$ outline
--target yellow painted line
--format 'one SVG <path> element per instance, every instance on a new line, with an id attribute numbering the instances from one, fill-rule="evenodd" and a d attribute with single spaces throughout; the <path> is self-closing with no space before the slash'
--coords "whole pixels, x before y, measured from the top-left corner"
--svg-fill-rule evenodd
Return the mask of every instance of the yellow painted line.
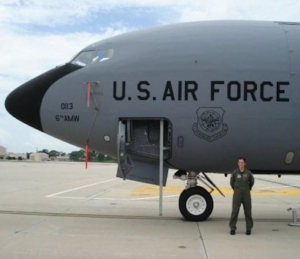
<path id="1" fill-rule="evenodd" d="M 252 195 L 265 196 L 269 195 L 284 196 L 300 196 L 300 189 L 290 188 L 277 188 L 273 187 L 275 188 L 254 188 L 251 192 Z M 130 196 L 135 197 L 148 197 L 157 196 L 157 195 L 159 191 L 159 187 L 157 186 L 152 186 L 142 185 L 135 188 L 131 191 Z M 163 193 L 168 195 L 173 194 L 178 194 L 178 195 L 184 190 L 184 186 L 167 186 L 163 188 Z M 232 189 L 229 187 L 221 187 L 220 190 L 226 195 L 232 195 L 233 193 Z M 217 190 L 211 193 L 214 195 L 218 195 L 219 194 Z"/>
<path id="2" fill-rule="evenodd" d="M 157 195 L 159 191 L 159 187 L 157 186 L 150 186 L 142 185 L 137 187 L 131 191 L 130 196 L 137 197 L 148 197 L 157 196 Z M 182 186 L 165 186 L 167 187 L 163 187 L 163 193 L 166 194 L 180 194 L 184 189 L 184 187 Z"/>
<path id="3" fill-rule="evenodd" d="M 254 195 L 262 195 L 260 196 L 267 195 L 290 196 L 300 196 L 300 189 L 296 189 L 290 188 L 282 189 L 284 188 L 265 189 L 261 188 L 263 189 L 254 189 L 251 193 Z"/>

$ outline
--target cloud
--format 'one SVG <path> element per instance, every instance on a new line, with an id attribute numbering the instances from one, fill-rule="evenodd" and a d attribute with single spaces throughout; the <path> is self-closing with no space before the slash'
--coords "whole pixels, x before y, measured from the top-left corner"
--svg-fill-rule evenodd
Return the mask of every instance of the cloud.
<path id="1" fill-rule="evenodd" d="M 17 25 L 12 22 L 5 24 L 1 23 L 2 15 L 0 21 L 0 35 L 5 35 L 0 42 L 0 135 L 0 144 L 6 146 L 10 152 L 18 152 L 35 151 L 36 147 L 41 148 L 54 149 L 69 152 L 78 148 L 46 135 L 18 121 L 7 113 L 4 107 L 4 102 L 7 95 L 18 86 L 32 78 L 56 66 L 67 62 L 84 47 L 94 42 L 132 30 L 132 27 L 127 27 L 122 23 L 115 23 L 108 27 L 96 27 L 93 33 L 85 31 L 72 32 L 44 31 L 42 30 L 34 31 L 22 25 Z M 17 1 L 10 1 L 10 4 L 18 5 Z M 0 13 L 3 13 L 0 5 Z"/>
<path id="2" fill-rule="evenodd" d="M 71 23 L 80 23 L 83 17 L 87 15 L 88 12 L 92 12 L 92 3 L 96 1 L 88 1 L 82 4 L 76 4 L 75 1 L 40 1 L 29 0 L 21 1 L 16 0 L 14 1 L 9 1 L 5 3 L 0 6 L 0 13 L 2 14 L 0 17 L 0 21 L 5 23 L 12 24 L 36 24 L 43 25 L 52 26 Z"/>
<path id="3" fill-rule="evenodd" d="M 8 152 L 23 152 L 21 153 L 30 152 L 35 152 L 36 150 L 47 149 L 52 150 L 63 151 L 68 153 L 74 150 L 78 150 L 79 148 L 54 138 L 32 128 L 18 121 L 10 115 L 0 112 L 0 145 L 6 147 Z M 4 100 L 3 99 L 0 94 L 0 101 Z"/>
<path id="4" fill-rule="evenodd" d="M 25 81 L 24 80 L 24 79 L 16 77 L 12 77 L 8 75 L 0 73 L 0 94 L 5 95 L 6 95 L 11 91 Z M 0 109 L 0 113 L 2 109 L 1 110 L 2 106 Z"/>
<path id="5" fill-rule="evenodd" d="M 4 138 L 11 137 L 11 134 L 7 131 L 4 129 L 0 128 L 0 139 L 3 140 Z"/>
<path id="6" fill-rule="evenodd" d="M 9 143 L 12 136 L 12 134 L 3 128 L 0 128 L 0 145 L 5 147 L 10 145 L 9 144 Z"/>
<path id="7" fill-rule="evenodd" d="M 1 37 L 0 46 L 0 142 L 7 146 L 10 151 L 18 152 L 35 151 L 36 147 L 40 148 L 55 149 L 69 152 L 77 148 L 50 137 L 27 126 L 8 115 L 4 108 L 4 101 L 7 94 L 22 83 L 58 65 L 68 61 L 83 48 L 91 43 L 145 26 L 202 20 L 226 19 L 299 21 L 300 2 L 288 0 L 251 0 L 247 1 L 237 0 L 184 0 L 109 0 L 77 0 L 53 0 L 49 1 L 31 0 L 0 0 L 0 33 Z"/>
<path id="8" fill-rule="evenodd" d="M 64 151 L 68 153 L 69 152 L 79 149 L 79 148 L 49 136 L 44 134 L 44 133 L 38 131 L 34 131 L 29 134 L 29 139 L 25 142 L 24 143 L 25 148 L 26 146 L 26 150 L 30 150 L 33 151 L 45 149 L 51 150 Z"/>
<path id="9" fill-rule="evenodd" d="M 35 24 L 52 27 L 59 26 L 66 24 L 85 24 L 93 21 L 102 14 L 123 8 L 132 8 L 138 7 L 143 8 L 167 8 L 174 12 L 174 19 L 169 20 L 172 22 L 220 19 L 245 19 L 268 20 L 290 20 L 299 21 L 299 9 L 300 5 L 299 1 L 283 0 L 251 0 L 247 1 L 237 0 L 213 0 L 209 1 L 205 0 L 163 0 L 144 0 L 140 1 L 136 0 L 112 0 L 108 1 L 100 0 L 86 0 L 82 1 L 64 0 L 63 2 L 60 0 L 42 1 L 38 0 L 2 0 L 0 7 L 0 22 L 6 24 Z M 131 12 L 135 12 L 134 8 Z"/>
<path id="10" fill-rule="evenodd" d="M 280 20 L 285 21 L 299 21 L 300 19 L 299 14 L 300 2 L 288 0 L 284 1 L 265 0 L 265 1 L 256 0 L 244 1 L 232 0 L 222 1 L 218 0 L 204 1 L 200 0 L 189 5 L 187 5 L 182 8 L 175 7 L 178 15 L 178 21 L 181 22 L 208 20 L 235 19 L 246 20 L 263 20 L 276 21 Z"/>
<path id="11" fill-rule="evenodd" d="M 112 27 L 106 28 L 101 31 L 93 33 L 83 32 L 52 34 L 35 34 L 30 32 L 22 33 L 18 30 L 8 30 L 0 26 L 0 34 L 5 35 L 0 42 L 0 49 L 3 54 L 0 59 L 0 75 L 15 78 L 26 78 L 33 77 L 47 70 L 56 66 L 67 62 L 77 53 L 83 48 L 92 43 L 100 40 L 106 38 L 126 32 L 133 28 L 120 27 L 114 28 Z"/>
<path id="12" fill-rule="evenodd" d="M 141 1 L 129 0 L 125 1 L 117 0 L 103 1 L 105 0 L 87 0 L 83 1 L 63 0 L 65 1 L 57 0 L 46 1 L 34 0 L 22 0 L 24 1 L 16 0 L 12 0 L 3 2 L 0 6 L 0 22 L 11 24 L 36 24 L 50 26 L 54 26 L 66 24 L 74 24 L 91 22 L 99 13 L 107 12 L 117 8 L 136 7 L 159 7 L 177 5 L 184 1 L 172 1 L 168 0 L 164 1 L 157 1 L 145 0 Z M 194 1 L 186 1 L 185 4 L 186 4 Z"/>

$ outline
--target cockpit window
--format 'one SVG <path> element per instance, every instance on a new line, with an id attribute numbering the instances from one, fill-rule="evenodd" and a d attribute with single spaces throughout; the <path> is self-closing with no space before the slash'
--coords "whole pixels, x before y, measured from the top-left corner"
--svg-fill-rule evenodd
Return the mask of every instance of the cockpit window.
<path id="1" fill-rule="evenodd" d="M 91 50 L 83 51 L 78 54 L 71 62 L 72 64 L 76 64 L 84 67 L 90 64 L 94 64 L 105 61 L 113 57 L 114 53 L 114 50 L 112 49 L 107 49 L 105 50 L 95 50 L 97 51 Z"/>
<path id="2" fill-rule="evenodd" d="M 97 50 L 95 55 L 92 60 L 91 64 L 93 64 L 97 62 L 102 62 L 107 60 L 113 57 L 114 51 L 113 49 L 109 49 L 105 50 Z"/>
<path id="3" fill-rule="evenodd" d="M 88 66 L 86 65 L 90 64 L 92 57 L 94 53 L 94 51 L 92 50 L 88 51 L 83 51 L 78 54 L 71 62 L 72 64 L 76 64 L 82 66 Z"/>

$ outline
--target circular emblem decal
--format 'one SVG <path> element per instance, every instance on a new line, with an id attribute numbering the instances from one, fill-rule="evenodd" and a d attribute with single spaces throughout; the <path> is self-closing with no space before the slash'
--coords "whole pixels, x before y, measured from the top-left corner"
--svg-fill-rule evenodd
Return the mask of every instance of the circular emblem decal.
<path id="1" fill-rule="evenodd" d="M 197 117 L 197 122 L 194 123 L 192 129 L 194 133 L 196 136 L 209 142 L 209 143 L 213 141 L 217 140 L 225 136 L 228 130 L 228 127 L 226 123 L 223 123 L 223 118 L 225 111 L 220 107 L 198 107 L 200 108 L 196 111 Z"/>
<path id="2" fill-rule="evenodd" d="M 219 114 L 216 112 L 212 110 L 207 110 L 201 114 L 200 121 L 200 125 L 202 129 L 208 132 L 212 132 L 217 130 L 218 129 L 219 129 L 222 124 L 221 118 Z"/>

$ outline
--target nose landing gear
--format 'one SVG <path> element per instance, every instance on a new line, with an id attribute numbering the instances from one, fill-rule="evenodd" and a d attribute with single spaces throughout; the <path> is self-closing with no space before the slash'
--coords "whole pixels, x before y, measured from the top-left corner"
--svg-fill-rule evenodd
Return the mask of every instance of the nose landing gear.
<path id="1" fill-rule="evenodd" d="M 213 186 L 218 190 L 220 194 L 224 196 L 224 195 L 219 189 L 204 172 L 200 173 L 201 172 L 186 172 L 183 170 L 179 170 L 174 174 L 173 179 L 180 179 L 184 181 L 187 181 L 186 185 L 186 189 L 182 192 L 179 198 L 179 209 L 182 215 L 186 220 L 191 221 L 205 221 L 211 214 L 213 210 L 214 204 L 211 194 L 214 190 L 212 187 Z M 204 187 L 197 186 L 199 180 L 209 188 L 211 192 L 208 192 Z"/>

